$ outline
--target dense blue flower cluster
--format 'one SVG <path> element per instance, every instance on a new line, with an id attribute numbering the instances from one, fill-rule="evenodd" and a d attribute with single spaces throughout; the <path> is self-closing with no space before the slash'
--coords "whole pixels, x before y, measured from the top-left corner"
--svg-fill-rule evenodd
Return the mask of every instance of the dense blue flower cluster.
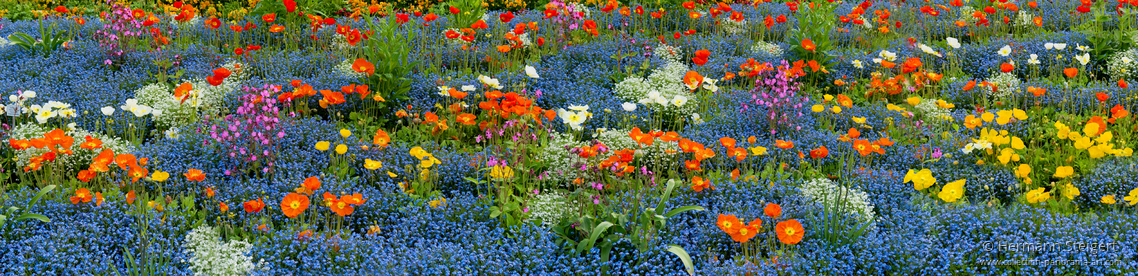
<path id="1" fill-rule="evenodd" d="M 899 64 L 909 57 L 920 57 L 930 72 L 955 65 L 972 79 L 945 79 L 932 90 L 956 106 L 947 113 L 953 119 L 940 125 L 909 116 L 915 106 L 902 113 L 869 101 L 831 113 L 834 103 L 811 97 L 794 111 L 796 128 L 772 132 L 763 107 L 751 104 L 753 83 L 744 77 L 720 82 L 701 124 L 687 123 L 677 133 L 720 154 L 702 168 L 725 172 L 741 167 L 723 154 L 719 139 L 725 136 L 768 148 L 767 155 L 750 157 L 756 165 L 774 167 L 827 166 L 843 173 L 835 184 L 865 192 L 877 216 L 867 222 L 831 210 L 800 192 L 805 180 L 782 179 L 786 171 L 756 179 L 709 178 L 716 189 L 695 193 L 684 187 L 673 194 L 668 209 L 695 204 L 706 208 L 672 217 L 643 253 L 625 236 L 606 260 L 598 249 L 575 253 L 551 229 L 530 223 L 505 229 L 468 178 L 485 179 L 485 156 L 499 154 L 490 149 L 472 150 L 441 143 L 401 141 L 382 149 L 371 143 L 373 134 L 321 116 L 285 116 L 279 125 L 284 136 L 274 141 L 272 174 L 232 171 L 239 161 L 214 144 L 207 122 L 182 130 L 178 138 L 166 138 L 148 121 L 132 126 L 123 123 L 135 116 L 119 108 L 140 88 L 155 82 L 153 75 L 184 70 L 184 80 L 209 78 L 212 70 L 234 60 L 230 50 L 193 43 L 152 52 L 132 51 L 111 64 L 96 40 L 79 39 L 46 57 L 12 46 L 0 45 L 0 90 L 4 96 L 31 89 L 39 94 L 32 103 L 65 102 L 80 112 L 73 122 L 82 129 L 103 129 L 107 122 L 119 133 L 134 127 L 154 131 L 130 153 L 149 160 L 151 172 L 169 172 L 166 181 L 142 180 L 140 186 L 163 194 L 128 205 L 122 192 L 108 192 L 103 203 L 70 204 L 71 186 L 24 211 L 48 216 L 51 223 L 7 221 L 0 229 L 0 270 L 3 274 L 96 275 L 124 273 L 140 265 L 159 265 L 161 274 L 192 274 L 184 241 L 187 232 L 199 224 L 223 225 L 256 234 L 251 253 L 259 275 L 331 274 L 650 275 L 685 275 L 683 264 L 666 248 L 678 244 L 691 254 L 698 275 L 848 274 L 1123 275 L 1138 272 L 1138 215 L 1122 200 L 1138 183 L 1133 157 L 1106 158 L 1073 182 L 1082 192 L 1074 201 L 1083 209 L 1067 215 L 1023 203 L 1021 181 L 1007 167 L 976 164 L 979 155 L 961 152 L 981 131 L 956 126 L 986 102 L 985 86 L 963 91 L 969 81 L 983 82 L 998 73 L 1001 64 L 1010 60 L 1019 68 L 1030 68 L 1030 54 L 1036 54 L 1043 70 L 1073 66 L 1078 45 L 1089 45 L 1088 36 L 1068 29 L 1083 22 L 1068 15 L 1075 4 L 1043 0 L 1029 12 L 1042 18 L 1046 36 L 975 40 L 953 24 L 958 14 L 899 16 L 894 33 L 928 33 L 931 41 L 917 41 L 962 63 L 953 65 L 920 49 L 906 37 L 884 36 L 884 48 L 868 51 L 861 40 L 872 29 L 843 23 L 832 34 L 834 63 L 825 82 L 846 78 L 869 79 L 883 49 L 897 54 Z M 415 67 L 408 100 L 396 103 L 417 114 L 446 103 L 436 87 L 478 85 L 482 74 L 512 85 L 522 83 L 537 106 L 552 110 L 587 104 L 594 116 L 585 123 L 584 134 L 621 124 L 627 116 L 613 90 L 623 77 L 648 74 L 667 62 L 651 54 L 660 39 L 630 30 L 619 39 L 590 41 L 527 60 L 542 77 L 532 79 L 519 70 L 501 70 L 493 61 L 504 57 L 493 50 L 502 34 L 480 37 L 466 49 L 432 39 L 449 28 L 445 18 L 427 27 L 404 28 L 413 35 L 410 59 L 437 63 Z M 688 56 L 703 48 L 713 53 L 705 65 L 690 65 L 709 79 L 736 72 L 750 59 L 777 66 L 782 60 L 798 60 L 790 50 L 800 44 L 786 35 L 798 21 L 784 2 L 756 5 L 731 5 L 749 19 L 749 30 L 760 30 L 765 16 L 787 15 L 788 22 L 776 24 L 762 40 L 783 48 L 783 55 L 751 52 L 756 35 L 715 33 L 720 29 L 688 19 L 686 11 L 672 11 L 652 23 L 670 30 L 695 30 L 698 34 L 664 39 Z M 328 50 L 339 35 L 327 27 L 298 42 L 305 51 L 290 52 L 267 48 L 241 60 L 249 70 L 241 86 L 279 85 L 288 90 L 291 80 L 334 91 L 359 81 L 338 71 L 335 66 L 357 54 L 351 50 Z M 1110 116 L 1096 113 L 1116 105 L 1133 110 L 1138 104 L 1133 88 L 1121 88 L 1112 81 L 1076 85 L 1066 80 L 1035 80 L 1023 81 L 1012 94 L 1025 100 L 989 109 L 1029 109 L 1041 105 L 1075 114 Z M 807 233 L 790 256 L 763 248 L 756 259 L 743 261 L 742 246 L 715 226 L 718 214 L 732 214 L 746 221 L 759 218 L 764 228 L 754 240 L 779 247 L 773 225 L 791 218 L 801 222 Z M 309 207 L 304 226 L 280 214 L 282 199 L 315 175 L 323 185 L 312 201 L 322 200 L 323 191 L 336 196 L 358 193 L 367 201 L 343 220 L 325 207 Z M 947 204 L 901 180 L 910 169 L 930 168 L 941 184 L 966 178 L 965 204 Z M 408 197 L 400 187 L 419 176 L 419 160 L 407 154 L 418 145 L 442 162 L 431 168 L 440 194 L 421 198 Z M 862 140 L 893 139 L 885 154 L 862 157 L 850 143 L 838 140 L 850 128 L 860 129 Z M 604 198 L 615 210 L 638 215 L 640 203 L 654 205 L 659 198 L 619 192 Z M 926 5 L 950 5 L 948 0 L 876 3 L 864 13 L 867 21 L 878 11 L 916 10 Z M 25 206 L 35 189 L 25 186 L 0 193 L 0 206 Z M 178 31 L 208 39 L 231 39 L 232 30 L 192 26 Z M 615 13 L 596 22 L 605 31 L 643 26 Z M 1041 133 L 1023 121 L 985 127 L 1024 136 Z M 0 27 L 0 37 L 16 32 L 38 33 L 37 22 L 11 22 Z M 272 45 L 284 37 L 263 33 L 240 38 L 243 45 Z M 76 30 L 79 38 L 90 38 L 97 27 L 59 20 L 57 28 Z M 328 165 L 342 159 L 356 172 L 342 179 L 331 174 Z M 556 43 L 560 26 L 545 26 L 528 35 Z M 261 198 L 268 207 L 259 214 L 243 212 L 241 203 Z M 223 109 L 232 111 L 241 104 L 240 89 L 226 95 Z M 798 156 L 824 145 L 831 156 L 817 161 Z M 329 114 L 350 112 L 360 105 L 349 96 L 346 104 L 330 108 Z M 517 12 L 515 22 L 540 21 L 542 12 Z M 349 148 L 344 155 L 314 147 L 320 141 Z M 783 213 L 775 219 L 763 214 L 766 203 L 781 204 Z M 861 2 L 842 2 L 834 13 L 848 15 Z M 192 169 L 204 171 L 205 181 L 191 181 L 182 175 Z M 656 116 L 648 107 L 630 113 L 641 119 Z M 793 149 L 774 148 L 775 139 L 795 142 Z M 570 129 L 559 118 L 549 123 L 556 132 Z M 944 37 L 959 37 L 963 47 L 949 48 Z M 365 159 L 382 161 L 381 169 L 364 169 Z M 175 60 L 177 69 L 163 68 L 153 60 Z M 1044 49 L 1044 43 L 1067 43 L 1064 50 Z M 510 29 L 496 20 L 488 20 L 492 31 Z M 864 90 L 833 87 L 825 95 Z M 1036 98 L 1026 87 L 1046 88 L 1047 93 Z M 1007 58 L 995 54 L 1007 44 L 1014 50 Z M 99 110 L 107 105 L 119 110 L 107 118 Z M 1108 206 L 1100 202 L 1110 194 L 1121 204 Z M 150 201 L 168 207 L 162 212 L 146 206 Z M 1095 92 L 1112 96 L 1105 103 L 1094 99 Z M 856 236 L 853 229 L 866 222 L 866 233 Z M 320 95 L 302 99 L 317 107 Z M 1007 10 L 988 17 L 1018 16 Z M 822 113 L 810 110 L 814 104 L 828 107 Z M 193 206 L 179 206 L 181 198 L 190 198 Z M 1017 70 L 1018 77 L 1026 80 L 1030 70 Z M 346 138 L 338 133 L 344 127 L 354 132 Z M 1102 60 L 1094 60 L 1084 68 L 1097 68 Z M 647 194 L 659 194 L 660 184 Z M 474 67 L 469 73 L 455 67 Z"/>

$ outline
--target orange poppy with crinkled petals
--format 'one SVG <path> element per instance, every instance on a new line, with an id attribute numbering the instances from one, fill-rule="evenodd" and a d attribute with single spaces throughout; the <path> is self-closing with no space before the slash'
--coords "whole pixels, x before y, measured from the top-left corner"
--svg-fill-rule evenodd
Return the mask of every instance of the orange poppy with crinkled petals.
<path id="1" fill-rule="evenodd" d="M 287 217 L 292 218 L 296 217 L 303 212 L 309 207 L 310 203 L 309 199 L 307 196 L 296 193 L 290 193 L 283 198 L 281 202 L 281 209 Z"/>

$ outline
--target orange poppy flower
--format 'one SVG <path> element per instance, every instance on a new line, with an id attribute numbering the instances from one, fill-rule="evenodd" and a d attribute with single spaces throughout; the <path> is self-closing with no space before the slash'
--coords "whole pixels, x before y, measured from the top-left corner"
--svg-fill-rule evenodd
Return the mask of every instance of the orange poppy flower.
<path id="1" fill-rule="evenodd" d="M 88 135 L 86 136 L 85 137 L 85 142 L 81 144 L 81 148 L 88 149 L 95 149 L 100 148 L 103 144 L 101 140 L 92 137 L 92 136 Z"/>
<path id="2" fill-rule="evenodd" d="M 133 190 L 132 190 L 126 194 L 126 202 L 129 204 L 133 204 L 136 199 L 136 192 Z"/>
<path id="3" fill-rule="evenodd" d="M 731 235 L 732 239 L 740 243 L 744 243 L 748 241 L 756 235 L 758 231 L 757 227 L 750 225 L 745 225 L 740 227 L 736 233 Z"/>
<path id="4" fill-rule="evenodd" d="M 1126 83 L 1124 79 L 1120 79 L 1117 83 L 1117 85 L 1121 88 L 1128 88 L 1128 84 Z"/>
<path id="5" fill-rule="evenodd" d="M 203 171 L 196 169 L 189 169 L 187 173 L 184 173 L 184 176 L 190 181 L 204 181 L 205 177 L 205 175 Z"/>
<path id="6" fill-rule="evenodd" d="M 303 188 L 307 189 L 308 193 L 309 194 L 313 194 L 313 192 L 321 188 L 321 182 L 319 178 L 320 177 L 312 176 L 314 177 L 309 177 L 305 179 L 302 185 Z"/>
<path id="7" fill-rule="evenodd" d="M 714 151 L 710 149 L 704 148 L 699 149 L 695 154 L 695 158 L 700 161 L 710 158 L 714 157 L 716 155 Z"/>
<path id="8" fill-rule="evenodd" d="M 642 145 L 651 146 L 654 142 L 654 137 L 650 134 L 644 133 L 637 127 L 636 127 L 630 131 L 629 136 L 639 144 L 644 144 Z"/>
<path id="9" fill-rule="evenodd" d="M 890 140 L 888 136 L 883 136 L 873 143 L 882 146 L 891 146 L 895 144 L 895 141 Z"/>
<path id="10" fill-rule="evenodd" d="M 723 146 L 724 147 L 730 150 L 736 147 L 736 140 L 732 138 L 728 137 L 724 137 L 720 138 L 720 141 Z"/>
<path id="11" fill-rule="evenodd" d="M 128 174 L 132 179 L 132 183 L 137 182 L 140 178 L 145 177 L 149 174 L 148 170 L 140 166 L 135 165 L 131 165 Z"/>
<path id="12" fill-rule="evenodd" d="M 1000 67 L 1002 72 L 1006 73 L 1010 72 L 1014 70 L 1014 65 L 1004 62 L 1006 63 L 1002 63 Z"/>
<path id="13" fill-rule="evenodd" d="M 810 156 L 815 159 L 824 158 L 828 155 L 829 151 L 828 150 L 825 146 L 821 146 L 818 148 L 810 151 Z"/>
<path id="14" fill-rule="evenodd" d="M 226 203 L 222 202 L 219 202 L 219 208 L 222 213 L 228 212 L 229 208 L 229 207 Z"/>
<path id="15" fill-rule="evenodd" d="M 258 213 L 264 209 L 265 205 L 262 199 L 256 199 L 258 200 L 253 200 L 247 201 L 243 203 L 243 209 L 248 213 Z"/>
<path id="16" fill-rule="evenodd" d="M 689 71 L 683 76 L 683 81 L 689 88 L 693 90 L 699 86 L 699 84 L 703 82 L 704 77 L 695 71 Z"/>
<path id="17" fill-rule="evenodd" d="M 806 50 L 807 51 L 811 51 L 811 52 L 815 51 L 816 47 L 816 46 L 812 41 L 811 39 L 807 38 L 802 40 L 800 44 L 802 48 Z"/>
<path id="18" fill-rule="evenodd" d="M 391 140 L 387 132 L 379 128 L 373 138 L 373 144 L 378 146 L 381 148 L 385 148 Z"/>
<path id="19" fill-rule="evenodd" d="M 838 103 L 844 107 L 851 108 L 853 103 L 851 98 L 843 94 L 838 94 L 840 95 L 835 96 L 837 103 Z"/>
<path id="20" fill-rule="evenodd" d="M 373 64 L 364 59 L 360 58 L 354 61 L 351 67 L 355 72 L 366 73 L 369 77 L 375 73 L 375 68 Z"/>
<path id="21" fill-rule="evenodd" d="M 796 220 L 792 219 L 785 221 L 781 222 L 776 225 L 776 232 L 779 240 L 785 244 L 791 245 L 799 243 L 802 239 L 804 235 L 804 230 L 801 224 Z"/>
<path id="22" fill-rule="evenodd" d="M 81 202 L 85 203 L 91 201 L 92 197 L 91 193 L 88 189 L 84 188 L 79 189 L 75 191 L 75 196 L 70 197 L 70 200 L 73 204 L 77 204 Z"/>
<path id="23" fill-rule="evenodd" d="M 457 118 L 457 121 L 463 124 L 464 125 L 474 125 L 477 117 L 473 114 L 467 113 L 462 113 L 464 114 L 460 114 Z"/>
<path id="24" fill-rule="evenodd" d="M 714 190 L 714 187 L 710 185 L 710 181 L 704 179 L 698 176 L 696 176 L 692 178 L 692 189 L 696 192 L 700 192 L 704 189 L 709 188 L 713 190 Z"/>
<path id="25" fill-rule="evenodd" d="M 776 140 L 775 146 L 782 149 L 789 149 L 794 147 L 794 143 L 792 141 Z"/>
<path id="26" fill-rule="evenodd" d="M 701 170 L 700 165 L 700 161 L 698 160 L 685 160 L 684 163 L 684 167 L 689 170 L 695 171 L 699 171 Z"/>
<path id="27" fill-rule="evenodd" d="M 769 217 L 772 218 L 776 218 L 780 216 L 781 214 L 781 206 L 777 204 L 773 203 L 768 203 L 764 208 L 764 214 Z"/>
<path id="28" fill-rule="evenodd" d="M 867 156 L 873 152 L 871 143 L 867 140 L 862 139 L 854 140 L 853 147 L 860 154 L 863 156 Z"/>
<path id="29" fill-rule="evenodd" d="M 964 91 L 968 91 L 972 89 L 976 86 L 976 82 L 975 80 L 971 80 L 961 89 Z"/>
<path id="30" fill-rule="evenodd" d="M 738 233 L 740 228 L 744 226 L 742 222 L 734 215 L 729 215 L 721 214 L 717 217 L 717 221 L 716 225 L 723 231 L 729 234 L 733 234 Z"/>
<path id="31" fill-rule="evenodd" d="M 1110 95 L 1108 94 L 1102 93 L 1100 92 L 1095 94 L 1095 98 L 1099 101 L 1102 102 L 1104 102 L 1110 98 Z"/>
<path id="32" fill-rule="evenodd" d="M 919 58 L 915 57 L 909 57 L 902 65 L 902 73 L 908 73 L 916 71 L 917 69 L 923 65 L 923 64 Z"/>
<path id="33" fill-rule="evenodd" d="M 361 196 L 363 195 L 359 193 L 355 193 L 351 195 L 345 195 L 340 198 L 340 200 L 341 200 L 348 204 L 355 205 L 361 205 L 365 203 L 367 201 Z"/>
<path id="34" fill-rule="evenodd" d="M 1078 75 L 1078 69 L 1076 68 L 1065 68 L 1063 72 L 1068 78 L 1072 78 Z"/>
<path id="35" fill-rule="evenodd" d="M 309 207 L 310 203 L 309 199 L 307 196 L 295 193 L 291 193 L 286 195 L 281 202 L 281 208 L 285 215 L 290 218 L 295 218 Z"/>
<path id="36" fill-rule="evenodd" d="M 333 200 L 329 201 L 329 207 L 333 212 L 342 217 L 348 216 L 354 212 L 354 207 L 346 202 L 342 200 L 338 199 Z"/>

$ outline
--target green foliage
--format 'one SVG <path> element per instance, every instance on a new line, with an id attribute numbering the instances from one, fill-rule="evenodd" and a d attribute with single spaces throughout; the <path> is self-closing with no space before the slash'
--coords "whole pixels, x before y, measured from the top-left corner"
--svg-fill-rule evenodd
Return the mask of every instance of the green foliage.
<path id="1" fill-rule="evenodd" d="M 856 210 L 848 210 L 848 201 L 850 196 L 847 189 L 838 189 L 839 193 L 836 196 L 836 200 L 827 200 L 824 204 L 824 209 L 820 217 L 814 219 L 811 221 L 820 221 L 820 227 L 817 233 L 826 241 L 828 246 L 837 247 L 848 245 L 856 241 L 866 233 L 875 222 L 852 216 L 852 212 L 856 212 Z"/>
<path id="2" fill-rule="evenodd" d="M 35 19 L 35 13 L 33 12 L 36 8 L 35 6 L 29 3 L 31 1 L 3 0 L 0 3 L 0 7 L 4 7 L 1 9 L 8 10 L 4 17 L 13 21 L 30 20 Z"/>
<path id="3" fill-rule="evenodd" d="M 27 205 L 22 208 L 14 206 L 7 207 L 2 215 L 0 213 L 0 228 L 4 227 L 9 217 L 11 217 L 13 221 L 17 222 L 32 219 L 38 220 L 45 223 L 50 222 L 49 218 L 43 215 L 23 212 L 24 210 L 37 204 L 41 200 L 43 196 L 56 188 L 56 185 L 48 185 L 40 190 L 28 203 Z"/>
<path id="4" fill-rule="evenodd" d="M 486 9 L 481 6 L 482 0 L 457 0 L 435 5 L 432 10 L 435 14 L 447 16 L 454 28 L 467 28 L 482 18 L 482 16 L 486 13 Z M 460 11 L 458 14 L 452 14 L 449 10 L 452 6 L 456 8 Z"/>
<path id="5" fill-rule="evenodd" d="M 619 213 L 613 212 L 601 218 L 595 218 L 590 215 L 583 216 L 573 223 L 563 222 L 552 229 L 565 244 L 565 249 L 570 249 L 579 254 L 588 252 L 594 248 L 599 248 L 601 260 L 608 261 L 612 250 L 621 239 L 629 239 L 634 246 L 641 252 L 647 251 L 653 244 L 653 240 L 660 235 L 660 230 L 665 228 L 667 220 L 681 213 L 689 211 L 704 211 L 704 207 L 691 205 L 664 211 L 671 194 L 679 181 L 670 179 L 665 190 L 656 206 L 646 208 L 634 217 L 629 213 Z M 684 264 L 690 274 L 694 274 L 691 258 L 683 248 L 676 245 L 670 245 L 668 251 L 678 256 Z M 577 224 L 575 228 L 570 225 Z"/>
<path id="6" fill-rule="evenodd" d="M 375 73 L 365 77 L 360 82 L 369 86 L 371 90 L 381 94 L 387 101 L 377 103 L 378 114 L 394 114 L 399 102 L 410 98 L 405 94 L 410 90 L 412 82 L 408 77 L 419 61 L 412 61 L 408 58 L 410 51 L 409 43 L 414 37 L 414 32 L 406 31 L 402 32 L 398 30 L 401 25 L 394 16 L 388 16 L 384 22 L 375 20 L 369 15 L 364 15 L 370 29 L 376 34 L 367 40 L 367 47 L 364 51 L 364 59 L 374 64 Z M 377 123 L 386 124 L 391 116 L 378 116 Z M 386 24 L 377 26 L 375 22 L 382 22 Z M 393 11 L 388 9 L 387 13 L 392 15 Z"/>
<path id="7" fill-rule="evenodd" d="M 816 61 L 824 67 L 835 67 L 834 56 L 828 53 L 834 46 L 829 33 L 836 29 L 836 18 L 833 14 L 837 5 L 824 0 L 813 0 L 814 8 L 809 8 L 809 3 L 800 3 L 796 14 L 798 21 L 797 28 L 790 30 L 787 43 L 794 46 L 789 49 L 795 56 L 805 61 Z M 810 39 L 816 46 L 814 50 L 810 51 L 801 46 L 804 39 Z M 821 73 L 812 73 L 806 76 L 807 79 L 818 79 Z"/>
<path id="8" fill-rule="evenodd" d="M 38 53 L 46 57 L 59 48 L 68 40 L 65 36 L 56 32 L 54 25 L 45 29 L 42 19 L 39 21 L 40 41 L 27 34 L 18 32 L 12 34 L 8 36 L 8 39 L 19 46 L 34 53 Z"/>
<path id="9" fill-rule="evenodd" d="M 1103 12 L 1105 9 L 1105 3 L 1099 1 L 1093 9 L 1093 13 L 1092 20 L 1084 22 L 1079 28 L 1091 45 L 1090 55 L 1095 63 L 1099 66 L 1098 70 L 1090 70 L 1093 68 L 1086 68 L 1088 72 L 1095 74 L 1099 77 L 1107 76 L 1106 63 L 1107 60 L 1114 57 L 1116 53 L 1129 50 L 1134 44 L 1126 27 L 1119 27 L 1123 29 L 1113 31 L 1105 29 L 1106 22 L 1112 20 L 1112 15 Z M 1119 16 L 1119 26 L 1129 26 L 1131 19 L 1126 16 Z"/>
<path id="10" fill-rule="evenodd" d="M 319 15 L 323 17 L 329 17 L 346 6 L 345 0 L 294 0 L 297 6 L 296 10 L 311 14 Z M 252 8 L 249 14 L 258 16 L 271 13 L 274 13 L 280 16 L 288 13 L 286 8 L 282 0 L 263 0 L 258 2 L 256 6 Z M 237 3 L 240 4 L 239 0 Z"/>

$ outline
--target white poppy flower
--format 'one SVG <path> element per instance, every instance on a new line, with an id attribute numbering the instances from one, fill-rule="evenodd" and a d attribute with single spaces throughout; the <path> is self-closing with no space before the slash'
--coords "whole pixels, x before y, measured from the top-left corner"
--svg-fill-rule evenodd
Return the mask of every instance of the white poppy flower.
<path id="1" fill-rule="evenodd" d="M 958 39 L 951 37 L 947 37 L 946 40 L 949 46 L 955 49 L 959 49 L 961 46 L 961 45 L 958 40 Z"/>
<path id="2" fill-rule="evenodd" d="M 626 102 L 622 104 L 622 107 L 625 111 L 630 112 L 634 111 L 637 109 L 637 105 L 636 103 Z"/>
<path id="3" fill-rule="evenodd" d="M 500 89 L 502 88 L 498 80 L 487 76 L 481 75 L 478 78 L 481 83 L 485 85 L 489 86 L 495 89 Z"/>
<path id="4" fill-rule="evenodd" d="M 112 107 L 110 106 L 106 106 L 101 109 L 102 114 L 103 114 L 106 116 L 112 116 L 115 111 L 116 110 Z"/>
<path id="5" fill-rule="evenodd" d="M 686 97 L 682 95 L 677 95 L 672 99 L 671 103 L 677 107 L 682 107 L 688 101 L 687 97 Z"/>
<path id="6" fill-rule="evenodd" d="M 529 65 L 526 65 L 525 67 L 525 71 L 526 75 L 532 78 L 540 78 L 535 68 Z"/>
<path id="7" fill-rule="evenodd" d="M 1011 50 L 1012 51 L 1009 45 L 1005 45 L 1005 46 L 1001 48 L 998 52 L 998 54 L 1005 57 L 1011 54 Z"/>
<path id="8" fill-rule="evenodd" d="M 1088 64 L 1090 60 L 1089 53 L 1085 53 L 1081 55 L 1076 55 L 1075 58 L 1081 65 L 1085 65 Z"/>

